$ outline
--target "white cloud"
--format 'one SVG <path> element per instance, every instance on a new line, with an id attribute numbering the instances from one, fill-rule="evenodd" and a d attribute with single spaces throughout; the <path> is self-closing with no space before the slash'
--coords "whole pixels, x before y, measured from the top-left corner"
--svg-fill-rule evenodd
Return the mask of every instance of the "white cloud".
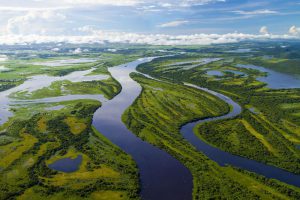
<path id="1" fill-rule="evenodd" d="M 14 17 L 9 19 L 7 23 L 6 29 L 9 34 L 48 34 L 54 30 L 54 29 L 57 30 L 57 22 L 61 22 L 66 19 L 66 16 L 58 12 L 56 12 L 52 10 L 32 10 L 30 11 L 29 11 L 24 15 Z"/>
<path id="2" fill-rule="evenodd" d="M 55 48 L 51 49 L 51 51 L 57 52 L 60 51 L 60 48 Z"/>
<path id="3" fill-rule="evenodd" d="M 292 26 L 291 28 L 290 26 L 289 33 L 293 35 L 297 35 L 300 34 L 300 28 L 296 27 L 297 26 Z"/>
<path id="4" fill-rule="evenodd" d="M 8 12 L 18 12 L 35 11 L 39 11 L 44 10 L 42 11 L 49 10 L 64 10 L 72 8 L 68 6 L 60 7 L 29 7 L 23 6 L 25 7 L 11 6 L 0 6 L 0 11 L 3 12 L 7 11 Z"/>
<path id="5" fill-rule="evenodd" d="M 273 10 L 263 9 L 265 10 L 261 10 L 247 11 L 241 11 L 243 10 L 233 11 L 233 13 L 234 13 L 242 15 L 261 15 L 274 14 L 278 14 L 278 12 Z"/>
<path id="6" fill-rule="evenodd" d="M 288 35 L 284 35 L 262 34 L 258 35 L 252 34 L 235 33 L 221 34 L 204 34 L 182 35 L 175 36 L 162 34 L 142 34 L 119 32 L 113 32 L 97 30 L 90 30 L 92 31 L 83 36 L 67 36 L 63 35 L 59 36 L 33 35 L 0 35 L 0 44 L 6 44 L 10 45 L 15 44 L 43 43 L 55 42 L 56 43 L 71 43 L 75 44 L 88 43 L 103 43 L 107 42 L 112 43 L 144 44 L 157 45 L 206 45 L 210 44 L 231 43 L 247 40 L 260 40 L 283 39 L 299 39 L 300 41 L 300 36 Z"/>
<path id="7" fill-rule="evenodd" d="M 158 5 L 164 7 L 171 7 L 176 6 L 187 7 L 200 5 L 204 5 L 209 3 L 220 2 L 224 2 L 227 0 L 61 0 L 62 3 L 65 3 L 70 5 L 74 5 L 78 4 L 83 5 L 102 5 L 123 6 L 129 6 L 144 5 L 149 4 L 154 5 Z"/>
<path id="8" fill-rule="evenodd" d="M 50 6 L 56 7 L 58 4 L 62 6 L 77 6 L 75 5 L 84 6 L 98 5 L 123 6 L 127 6 L 148 5 L 152 5 L 166 7 L 179 6 L 183 6 L 187 7 L 190 6 L 203 5 L 211 3 L 221 2 L 225 2 L 227 0 L 59 0 L 61 1 L 53 0 L 25 0 L 27 1 L 21 0 L 5 1 L 1 2 L 0 10 L 24 10 L 28 6 L 35 6 L 32 8 L 39 8 L 39 6 L 45 7 Z M 21 6 L 15 6 L 19 4 Z M 23 8 L 22 3 L 24 6 Z"/>
<path id="9" fill-rule="evenodd" d="M 186 7 L 201 5 L 204 5 L 209 3 L 220 2 L 224 2 L 227 0 L 182 0 L 178 3 L 180 4 L 176 4 L 176 1 L 174 5 L 178 5 Z"/>
<path id="10" fill-rule="evenodd" d="M 0 62 L 2 62 L 8 60 L 8 57 L 5 55 L 0 55 Z"/>
<path id="11" fill-rule="evenodd" d="M 269 34 L 268 28 L 265 26 L 264 26 L 260 28 L 259 32 L 262 34 Z"/>
<path id="12" fill-rule="evenodd" d="M 178 21 L 173 21 L 165 23 L 159 25 L 157 26 L 163 28 L 172 27 L 176 27 L 189 23 L 189 21 L 185 20 L 176 20 Z"/>
<path id="13" fill-rule="evenodd" d="M 121 6 L 134 6 L 138 4 L 140 4 L 144 1 L 138 0 L 61 0 L 62 3 L 65 3 L 71 5 L 104 5 Z"/>
<path id="14" fill-rule="evenodd" d="M 82 53 L 82 49 L 81 48 L 77 48 L 73 51 L 71 51 L 75 54 L 81 54 Z"/>

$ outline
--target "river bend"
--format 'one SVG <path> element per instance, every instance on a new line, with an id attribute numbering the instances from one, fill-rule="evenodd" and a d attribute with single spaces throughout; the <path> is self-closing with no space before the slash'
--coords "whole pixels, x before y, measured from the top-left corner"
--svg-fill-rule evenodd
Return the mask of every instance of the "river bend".
<path id="1" fill-rule="evenodd" d="M 139 169 L 141 185 L 141 193 L 142 199 L 149 200 L 168 200 L 166 199 L 179 200 L 192 199 L 192 190 L 193 186 L 191 174 L 187 168 L 177 160 L 164 151 L 157 148 L 142 140 L 129 131 L 121 120 L 121 117 L 125 110 L 132 104 L 142 91 L 142 89 L 140 85 L 130 78 L 130 73 L 135 72 L 138 65 L 152 60 L 155 58 L 144 58 L 133 62 L 108 69 L 112 76 L 122 85 L 122 89 L 121 93 L 111 100 L 103 103 L 102 107 L 98 109 L 94 115 L 93 124 L 99 132 L 100 132 L 111 141 L 133 157 Z"/>

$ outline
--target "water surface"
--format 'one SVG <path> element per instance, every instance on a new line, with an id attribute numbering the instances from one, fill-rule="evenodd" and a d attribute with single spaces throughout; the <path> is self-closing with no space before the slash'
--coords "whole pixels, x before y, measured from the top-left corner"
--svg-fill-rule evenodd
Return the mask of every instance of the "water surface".
<path id="1" fill-rule="evenodd" d="M 78 155 L 75 159 L 69 158 L 63 158 L 58 160 L 53 163 L 48 165 L 49 168 L 54 170 L 63 172 L 68 173 L 74 172 L 78 170 L 82 162 L 82 155 Z"/>
<path id="2" fill-rule="evenodd" d="M 94 116 L 93 125 L 104 135 L 111 141 L 117 145 L 127 153 L 133 157 L 137 164 L 140 172 L 141 190 L 142 199 L 149 200 L 183 200 L 192 199 L 192 190 L 193 186 L 191 174 L 187 168 L 174 158 L 164 151 L 157 148 L 142 140 L 129 131 L 123 123 L 121 117 L 124 112 L 134 101 L 138 96 L 142 89 L 140 85 L 130 78 L 129 74 L 134 71 L 139 64 L 151 61 L 154 58 L 145 58 L 123 65 L 117 67 L 109 68 L 109 70 L 112 75 L 122 86 L 122 90 L 120 94 L 111 100 L 103 103 L 102 107 L 97 110 Z"/>
<path id="3" fill-rule="evenodd" d="M 188 70 L 192 69 L 196 67 L 202 66 L 210 63 L 222 60 L 222 58 L 202 58 L 200 59 L 187 61 L 172 63 L 172 64 L 165 66 L 168 67 L 164 69 L 168 69 L 177 68 L 179 67 L 183 69 L 184 70 Z"/>
<path id="4" fill-rule="evenodd" d="M 87 76 L 95 69 L 93 68 L 88 70 L 82 71 L 76 71 L 69 74 L 65 76 L 58 77 L 54 76 L 43 75 L 39 75 L 31 77 L 22 84 L 11 89 L 0 92 L 0 125 L 6 122 L 8 118 L 14 116 L 10 109 L 13 104 L 39 103 L 38 102 L 42 103 L 57 102 L 60 100 L 64 101 L 69 100 L 73 100 L 77 98 L 82 99 L 88 96 L 93 99 L 103 100 L 103 95 L 70 95 L 57 97 L 49 98 L 34 100 L 27 100 L 17 99 L 19 100 L 14 99 L 14 95 L 18 92 L 27 92 L 28 95 L 33 92 L 43 88 L 51 86 L 52 83 L 58 81 L 63 81 L 65 80 L 73 82 L 78 82 L 98 80 L 104 80 L 109 77 L 106 75 L 99 75 Z"/>
<path id="5" fill-rule="evenodd" d="M 267 83 L 269 88 L 276 89 L 283 89 L 300 88 L 300 76 L 295 76 L 274 71 L 270 69 L 259 66 L 252 65 L 248 65 L 238 64 L 237 67 L 244 68 L 253 69 L 258 70 L 262 72 L 266 72 L 268 76 L 264 77 L 258 77 L 257 80 Z"/>
<path id="6" fill-rule="evenodd" d="M 92 62 L 96 62 L 97 60 L 98 59 L 90 58 L 79 58 L 77 59 L 71 59 L 57 60 L 42 62 L 35 62 L 31 64 L 35 65 L 39 65 L 51 67 L 68 66 L 68 65 L 79 64 Z"/>
<path id="7" fill-rule="evenodd" d="M 225 52 L 229 53 L 247 53 L 252 52 L 252 50 L 248 48 L 241 48 L 239 49 L 232 50 L 228 51 Z"/>
<path id="8" fill-rule="evenodd" d="M 207 75 L 212 76 L 223 76 L 224 75 L 223 72 L 216 70 L 210 70 L 206 72 Z"/>
<path id="9" fill-rule="evenodd" d="M 232 107 L 231 111 L 227 114 L 222 116 L 204 119 L 196 122 L 189 123 L 181 128 L 181 132 L 185 139 L 186 139 L 200 151 L 210 158 L 212 160 L 216 162 L 221 166 L 230 165 L 244 169 L 264 176 L 268 178 L 272 178 L 295 186 L 300 187 L 300 175 L 294 174 L 281 169 L 274 166 L 264 164 L 257 161 L 234 155 L 219 149 L 208 144 L 195 135 L 193 130 L 196 125 L 206 122 L 219 120 L 224 119 L 233 118 L 241 113 L 242 109 L 238 104 L 228 97 L 222 94 L 210 90 L 206 88 L 202 88 L 191 84 L 185 84 L 187 85 L 207 92 L 216 96 L 224 101 Z"/>
<path id="10" fill-rule="evenodd" d="M 236 75 L 247 75 L 244 73 L 239 71 L 233 70 L 227 70 L 224 72 L 230 72 Z"/>

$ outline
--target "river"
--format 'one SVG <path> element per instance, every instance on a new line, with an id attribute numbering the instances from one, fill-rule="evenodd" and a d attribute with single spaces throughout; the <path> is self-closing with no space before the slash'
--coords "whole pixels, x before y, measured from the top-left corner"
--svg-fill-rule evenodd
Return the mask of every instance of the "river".
<path id="1" fill-rule="evenodd" d="M 232 118 L 240 114 L 242 110 L 239 104 L 235 102 L 230 98 L 224 95 L 208 89 L 200 87 L 190 84 L 184 84 L 186 85 L 209 93 L 221 99 L 231 106 L 231 111 L 227 114 L 222 116 L 211 118 L 204 119 L 184 125 L 181 129 L 181 132 L 184 138 L 190 142 L 199 151 L 203 153 L 207 156 L 212 160 L 216 162 L 221 166 L 230 165 L 256 173 L 264 176 L 268 178 L 272 178 L 292 185 L 300 187 L 300 175 L 295 174 L 273 166 L 264 164 L 257 161 L 234 155 L 219 149 L 208 144 L 195 135 L 194 131 L 194 127 L 199 124 L 206 122 Z"/>
<path id="2" fill-rule="evenodd" d="M 127 153 L 133 157 L 139 169 L 141 185 L 141 195 L 143 200 L 166 200 L 164 199 L 181 200 L 192 199 L 192 191 L 193 187 L 192 176 L 188 169 L 173 157 L 164 151 L 142 140 L 129 131 L 122 121 L 121 116 L 140 94 L 142 89 L 140 85 L 130 78 L 130 73 L 136 72 L 136 67 L 141 64 L 152 61 L 155 58 L 143 58 L 126 64 L 110 68 L 109 71 L 114 78 L 122 85 L 122 90 L 116 97 L 111 100 L 104 100 L 103 96 L 89 95 L 73 95 L 35 100 L 30 100 L 26 103 L 56 102 L 80 98 L 95 99 L 102 101 L 102 107 L 95 112 L 93 120 L 93 126 L 107 138 Z M 300 187 L 300 176 L 286 171 L 276 167 L 268 165 L 252 160 L 227 153 L 206 143 L 200 139 L 194 134 L 193 129 L 197 124 L 206 122 L 235 117 L 241 113 L 242 108 L 230 98 L 208 89 L 189 84 L 184 84 L 188 87 L 192 87 L 209 93 L 223 100 L 232 107 L 231 111 L 226 115 L 212 118 L 204 119 L 184 125 L 181 130 L 182 135 L 186 139 L 200 151 L 221 166 L 230 165 L 263 175 L 268 178 L 273 178 L 292 185 Z M 152 77 L 145 75 L 149 78 L 153 78 Z"/>
<path id="3" fill-rule="evenodd" d="M 122 89 L 121 93 L 111 100 L 103 103 L 102 107 L 97 110 L 94 116 L 93 124 L 96 128 L 100 132 L 111 141 L 133 157 L 139 169 L 141 185 L 141 193 L 142 199 L 148 200 L 167 200 L 165 199 L 179 200 L 192 199 L 192 176 L 187 168 L 174 158 L 164 151 L 157 148 L 142 140 L 129 131 L 121 120 L 121 117 L 124 112 L 134 101 L 140 94 L 142 89 L 140 85 L 130 78 L 129 74 L 136 71 L 136 67 L 140 64 L 151 61 L 154 58 L 145 58 L 126 64 L 111 68 L 109 70 L 112 76 L 122 85 Z"/>

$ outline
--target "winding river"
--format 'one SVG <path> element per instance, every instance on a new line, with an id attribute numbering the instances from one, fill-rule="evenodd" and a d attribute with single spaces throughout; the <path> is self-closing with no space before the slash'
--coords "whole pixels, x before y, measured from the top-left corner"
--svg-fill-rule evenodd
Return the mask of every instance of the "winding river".
<path id="1" fill-rule="evenodd" d="M 143 200 L 163 200 L 167 199 L 180 200 L 192 199 L 192 191 L 193 187 L 192 176 L 188 169 L 173 157 L 164 151 L 157 148 L 142 140 L 129 131 L 120 118 L 124 112 L 135 100 L 140 94 L 142 89 L 140 85 L 130 78 L 130 73 L 136 72 L 136 67 L 141 64 L 152 61 L 155 58 L 143 58 L 132 62 L 108 69 L 111 74 L 122 86 L 122 91 L 116 97 L 111 100 L 106 100 L 100 95 L 72 95 L 36 100 L 31 100 L 22 103 L 41 103 L 56 102 L 80 98 L 95 99 L 102 101 L 102 107 L 95 112 L 93 120 L 93 126 L 106 137 L 111 141 L 133 157 L 139 168 L 141 185 L 141 195 Z M 231 99 L 219 93 L 193 85 L 185 83 L 186 86 L 195 88 L 209 93 L 223 100 L 232 107 L 231 111 L 227 114 L 223 116 L 201 120 L 195 122 L 189 123 L 182 127 L 181 132 L 184 138 L 212 160 L 216 162 L 221 166 L 230 165 L 263 175 L 268 178 L 274 178 L 286 183 L 300 187 L 300 176 L 259 162 L 227 153 L 206 143 L 200 139 L 194 134 L 193 129 L 197 124 L 212 121 L 230 118 L 234 117 L 240 114 L 242 110 L 240 106 Z M 0 96 L 2 99 L 8 100 L 8 94 L 15 92 L 15 88 L 5 95 Z M 16 102 L 17 104 L 23 102 Z"/>
<path id="2" fill-rule="evenodd" d="M 128 130 L 121 120 L 121 117 L 125 110 L 131 105 L 141 92 L 141 86 L 130 78 L 129 74 L 136 71 L 136 67 L 140 64 L 151 61 L 154 58 L 144 58 L 130 63 L 109 69 L 111 74 L 122 86 L 122 92 L 112 100 L 105 102 L 101 108 L 95 113 L 93 125 L 104 135 L 132 156 L 137 163 L 140 171 L 141 188 L 141 194 L 143 199 L 192 199 L 192 177 L 188 170 L 176 160 L 165 152 L 154 147 L 138 138 Z M 286 171 L 279 168 L 228 153 L 212 146 L 199 139 L 193 132 L 195 125 L 210 121 L 232 118 L 240 114 L 242 109 L 238 104 L 228 97 L 222 94 L 210 90 L 186 83 L 185 86 L 193 87 L 209 93 L 223 100 L 232 107 L 231 111 L 226 115 L 197 121 L 188 124 L 182 127 L 181 132 L 185 139 L 186 139 L 200 151 L 221 166 L 230 165 L 244 169 L 264 176 L 268 178 L 273 178 L 292 185 L 300 187 L 300 176 Z M 153 77 L 145 75 L 149 78 Z"/>
<path id="3" fill-rule="evenodd" d="M 133 157 L 137 164 L 140 172 L 141 190 L 142 199 L 148 200 L 167 200 L 165 199 L 179 200 L 192 199 L 192 176 L 188 169 L 178 161 L 167 153 L 143 141 L 128 130 L 120 118 L 124 112 L 134 101 L 140 94 L 142 89 L 140 85 L 130 78 L 129 74 L 135 71 L 138 65 L 150 61 L 155 58 L 144 58 L 133 62 L 108 69 L 112 76 L 122 85 L 122 89 L 121 93 L 111 100 L 103 103 L 102 107 L 98 109 L 94 115 L 93 124 L 96 128 L 99 131 L 111 141 Z"/>
<path id="4" fill-rule="evenodd" d="M 238 104 L 228 97 L 224 95 L 208 89 L 185 83 L 185 85 L 207 92 L 223 100 L 232 107 L 231 111 L 227 114 L 219 117 L 209 118 L 186 124 L 186 125 L 181 128 L 181 132 L 184 138 L 190 142 L 199 151 L 203 153 L 207 156 L 212 160 L 216 162 L 222 166 L 229 165 L 233 166 L 253 172 L 264 176 L 268 178 L 272 178 L 295 186 L 300 187 L 300 175 L 294 174 L 276 167 L 258 162 L 257 161 L 234 155 L 227 152 L 221 150 L 208 144 L 195 135 L 193 131 L 196 125 L 206 122 L 232 118 L 240 114 L 242 109 Z"/>

